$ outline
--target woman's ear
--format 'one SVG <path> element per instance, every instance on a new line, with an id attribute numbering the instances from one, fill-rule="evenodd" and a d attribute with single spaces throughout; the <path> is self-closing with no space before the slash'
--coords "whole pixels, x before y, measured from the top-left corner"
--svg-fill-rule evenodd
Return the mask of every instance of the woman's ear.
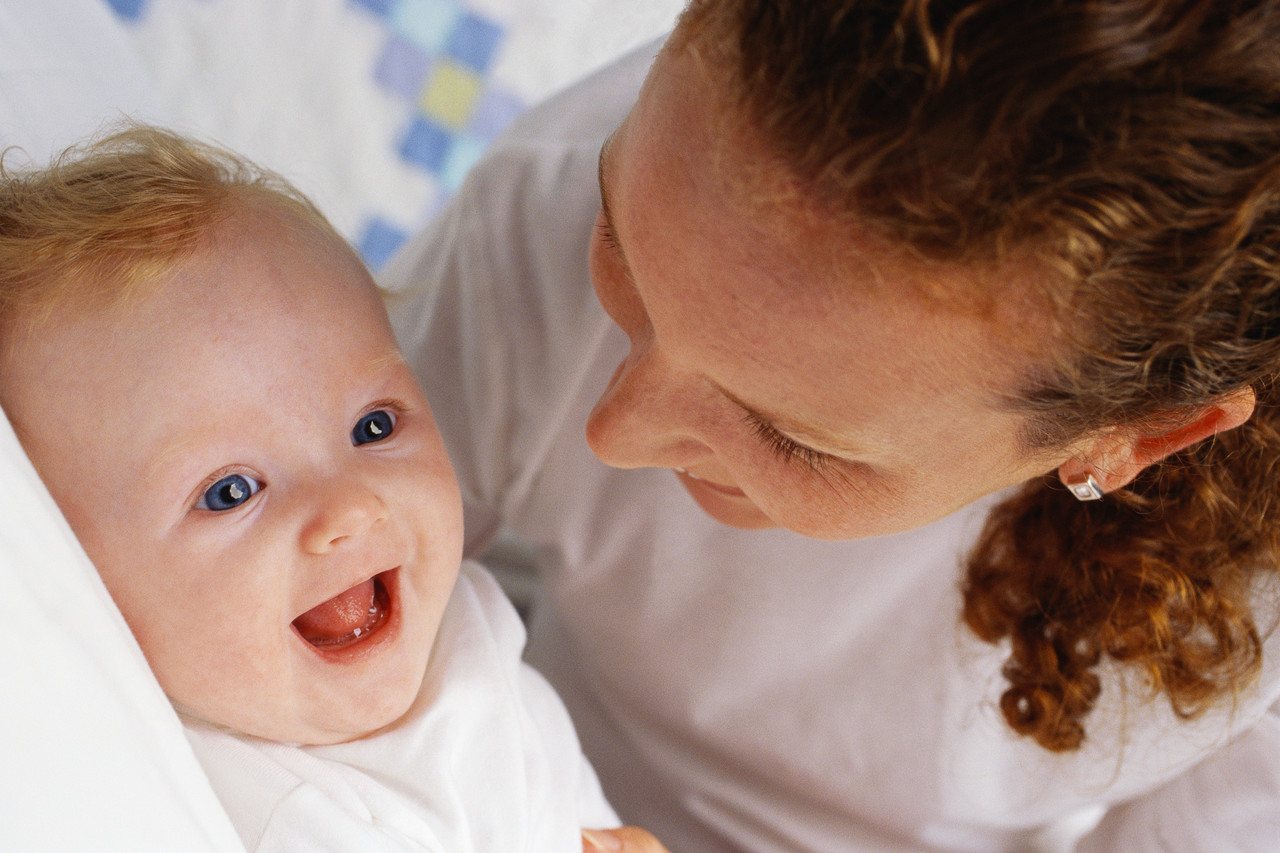
<path id="1" fill-rule="evenodd" d="M 1163 432 L 1115 430 L 1104 434 L 1059 467 L 1059 478 L 1074 492 L 1091 477 L 1103 493 L 1113 491 L 1127 485 L 1149 466 L 1200 441 L 1241 425 L 1253 414 L 1257 396 L 1251 387 L 1228 394 L 1213 404 L 1191 411 L 1191 418 L 1173 429 Z"/>

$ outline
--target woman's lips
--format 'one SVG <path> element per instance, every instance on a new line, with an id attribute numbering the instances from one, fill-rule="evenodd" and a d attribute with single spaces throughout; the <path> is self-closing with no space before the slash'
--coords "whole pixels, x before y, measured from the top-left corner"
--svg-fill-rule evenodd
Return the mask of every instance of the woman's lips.
<path id="1" fill-rule="evenodd" d="M 733 497 L 746 498 L 745 493 L 739 488 L 721 484 L 713 481 L 704 479 L 693 474 L 682 468 L 674 468 L 675 474 L 687 482 L 691 481 L 699 486 L 704 487 L 721 494 Z"/>

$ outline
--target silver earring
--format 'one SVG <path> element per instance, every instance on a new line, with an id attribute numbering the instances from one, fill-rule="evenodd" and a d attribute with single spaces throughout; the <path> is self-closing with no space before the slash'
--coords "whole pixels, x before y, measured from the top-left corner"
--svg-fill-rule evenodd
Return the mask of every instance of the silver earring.
<path id="1" fill-rule="evenodd" d="M 1065 485 L 1079 501 L 1091 501 L 1103 498 L 1104 493 L 1100 485 L 1091 473 L 1087 473 L 1082 476 L 1065 481 Z"/>

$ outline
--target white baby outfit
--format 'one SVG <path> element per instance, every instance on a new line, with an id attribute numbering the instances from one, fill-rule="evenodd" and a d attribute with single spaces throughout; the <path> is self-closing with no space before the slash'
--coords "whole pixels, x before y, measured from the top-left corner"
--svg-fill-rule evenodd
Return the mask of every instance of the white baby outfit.
<path id="1" fill-rule="evenodd" d="M 476 564 L 466 563 L 448 604 L 421 690 L 409 714 L 388 728 L 361 740 L 326 746 L 294 746 L 248 737 L 184 716 L 188 738 L 248 850 L 262 853 L 308 851 L 430 851 L 434 853 L 579 853 L 581 828 L 617 826 L 617 821 L 581 751 L 565 710 L 546 681 L 519 660 L 525 632 L 517 614 L 489 574 Z"/>

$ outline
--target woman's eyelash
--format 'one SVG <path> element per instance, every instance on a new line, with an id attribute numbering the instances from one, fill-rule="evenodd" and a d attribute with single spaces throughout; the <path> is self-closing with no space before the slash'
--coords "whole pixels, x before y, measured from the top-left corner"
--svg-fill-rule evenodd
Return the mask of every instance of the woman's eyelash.
<path id="1" fill-rule="evenodd" d="M 597 223 L 597 231 L 604 246 L 612 252 L 616 253 L 620 253 L 620 248 L 613 230 L 609 223 L 603 220 Z"/>
<path id="2" fill-rule="evenodd" d="M 801 444 L 782 434 L 773 426 L 752 413 L 748 413 L 745 419 L 757 437 L 784 463 L 800 465 L 810 470 L 820 471 L 829 461 L 828 455 Z"/>

